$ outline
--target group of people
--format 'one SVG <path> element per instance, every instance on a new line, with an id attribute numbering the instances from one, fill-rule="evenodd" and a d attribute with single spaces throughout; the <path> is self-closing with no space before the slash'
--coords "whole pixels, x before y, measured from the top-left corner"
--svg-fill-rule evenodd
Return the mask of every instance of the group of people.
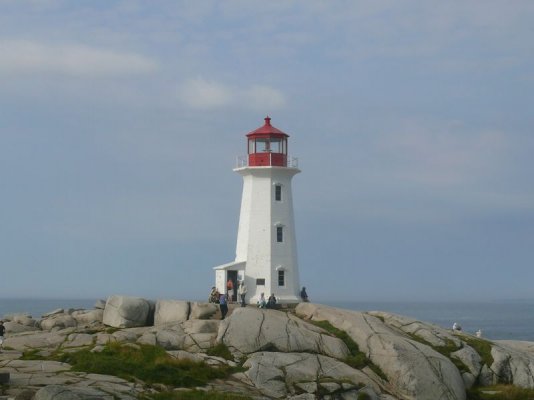
<path id="1" fill-rule="evenodd" d="M 274 293 L 267 299 L 269 300 L 265 300 L 265 296 L 264 293 L 261 293 L 259 301 L 257 303 L 258 308 L 275 308 L 277 301 L 276 297 L 275 297 Z"/>
<path id="2" fill-rule="evenodd" d="M 221 311 L 221 319 L 225 318 L 228 312 L 228 304 L 233 303 L 234 291 L 234 283 L 231 278 L 226 283 L 226 293 L 220 293 L 218 289 L 214 286 L 213 286 L 209 295 L 208 302 L 218 304 Z M 258 308 L 275 308 L 278 300 L 273 292 L 266 301 L 264 293 L 262 293 L 257 303 Z M 237 293 L 241 307 L 246 307 L 246 300 L 247 288 L 243 280 L 238 280 L 238 286 Z M 300 295 L 301 299 L 304 303 L 309 301 L 305 286 L 301 288 Z"/>
<path id="3" fill-rule="evenodd" d="M 224 319 L 228 312 L 228 304 L 233 302 L 234 288 L 233 280 L 229 279 L 226 284 L 226 293 L 220 293 L 218 289 L 214 285 L 212 288 L 207 302 L 219 304 L 221 312 L 221 319 Z M 247 288 L 244 281 L 239 281 L 237 294 L 239 295 L 241 308 L 246 306 L 245 300 L 247 292 Z"/>

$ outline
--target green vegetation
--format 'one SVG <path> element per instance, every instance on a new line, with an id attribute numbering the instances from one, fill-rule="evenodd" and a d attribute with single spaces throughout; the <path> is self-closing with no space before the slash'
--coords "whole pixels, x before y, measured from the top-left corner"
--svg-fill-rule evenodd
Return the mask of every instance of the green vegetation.
<path id="1" fill-rule="evenodd" d="M 362 369 L 367 366 L 385 381 L 387 381 L 387 377 L 379 367 L 371 362 L 359 348 L 357 344 L 346 332 L 335 327 L 327 321 L 310 321 L 314 324 L 322 328 L 344 342 L 351 354 L 343 360 L 346 364 L 356 369 Z"/>
<path id="2" fill-rule="evenodd" d="M 358 394 L 357 400 L 371 400 L 371 398 L 367 393 L 363 392 L 362 392 Z"/>
<path id="3" fill-rule="evenodd" d="M 252 400 L 252 398 L 250 397 L 233 393 L 224 393 L 213 391 L 203 391 L 194 390 L 190 391 L 183 391 L 163 392 L 151 395 L 146 397 L 146 399 L 155 400 Z"/>
<path id="4" fill-rule="evenodd" d="M 49 357 L 45 357 L 38 353 L 42 350 L 38 349 L 30 349 L 32 350 L 27 350 L 23 352 L 22 356 L 19 358 L 22 360 L 44 360 L 49 359 Z"/>
<path id="5" fill-rule="evenodd" d="M 177 360 L 169 356 L 163 348 L 157 346 L 143 345 L 136 347 L 114 343 L 107 344 L 103 351 L 94 353 L 87 349 L 59 355 L 56 359 L 71 364 L 74 371 L 112 375 L 129 380 L 139 379 L 149 384 L 159 383 L 179 387 L 188 387 L 201 386 L 216 378 L 224 378 L 233 372 L 232 368 L 225 366 L 214 368 L 202 362 L 195 362 L 188 360 Z"/>
<path id="6" fill-rule="evenodd" d="M 473 388 L 467 391 L 467 399 L 470 400 L 534 400 L 534 389 L 525 389 L 510 385 L 497 385 L 497 386 Z"/>
<path id="7" fill-rule="evenodd" d="M 446 339 L 446 344 L 442 346 L 435 346 L 431 344 L 425 340 L 415 334 L 406 333 L 413 340 L 426 345 L 448 358 L 458 369 L 461 372 L 469 372 L 468 367 L 460 360 L 451 356 L 451 352 L 452 353 L 462 348 L 462 345 L 458 346 L 450 339 Z"/>
<path id="8" fill-rule="evenodd" d="M 466 335 L 460 335 L 461 339 L 474 349 L 481 356 L 482 360 L 488 367 L 492 365 L 494 361 L 492 354 L 491 356 L 492 343 L 486 340 Z"/>
<path id="9" fill-rule="evenodd" d="M 228 360 L 234 361 L 234 358 L 231 353 L 227 346 L 223 343 L 219 343 L 213 347 L 209 348 L 206 352 L 207 355 L 212 356 L 220 357 L 225 359 Z"/>

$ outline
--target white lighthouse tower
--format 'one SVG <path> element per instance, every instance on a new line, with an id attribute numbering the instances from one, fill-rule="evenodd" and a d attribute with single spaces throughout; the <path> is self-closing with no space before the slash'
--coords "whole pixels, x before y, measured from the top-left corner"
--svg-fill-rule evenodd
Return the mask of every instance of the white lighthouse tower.
<path id="1" fill-rule="evenodd" d="M 296 159 L 288 158 L 288 135 L 271 125 L 270 118 L 266 117 L 263 126 L 247 134 L 248 150 L 247 157 L 238 161 L 238 166 L 233 170 L 243 176 L 243 188 L 236 251 L 236 257 L 234 262 L 215 267 L 216 287 L 222 293 L 226 293 L 226 282 L 231 279 L 235 288 L 233 301 L 237 300 L 236 294 L 238 281 L 244 281 L 248 289 L 246 299 L 248 303 L 255 304 L 263 292 L 267 299 L 273 292 L 280 303 L 299 303 L 299 279 L 291 184 L 292 177 L 299 172 Z"/>

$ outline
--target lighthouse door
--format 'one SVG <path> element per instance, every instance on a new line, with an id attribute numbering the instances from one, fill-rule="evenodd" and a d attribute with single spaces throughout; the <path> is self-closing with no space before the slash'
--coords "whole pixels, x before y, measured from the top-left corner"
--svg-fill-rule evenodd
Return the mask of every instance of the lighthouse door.
<path id="1" fill-rule="evenodd" d="M 237 291 L 238 287 L 237 282 L 237 271 L 235 270 L 228 270 L 227 273 L 227 281 L 230 280 L 232 281 L 233 287 L 233 294 L 231 300 L 232 302 L 236 302 L 237 300 Z"/>

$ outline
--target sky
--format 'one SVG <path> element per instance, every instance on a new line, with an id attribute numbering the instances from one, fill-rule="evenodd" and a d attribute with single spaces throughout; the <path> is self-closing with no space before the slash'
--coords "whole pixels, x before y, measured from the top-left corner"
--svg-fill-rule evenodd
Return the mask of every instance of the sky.
<path id="1" fill-rule="evenodd" d="M 522 1 L 278 1 L 0 0 L 0 297 L 96 298 L 119 294 L 151 298 L 205 299 L 214 281 L 213 267 L 234 260 L 242 181 L 234 171 L 236 157 L 246 152 L 245 134 L 262 125 L 264 116 L 271 116 L 273 125 L 290 135 L 289 149 L 303 171 L 292 180 L 301 285 L 306 286 L 312 301 L 402 301 L 481 300 L 533 298 L 534 259 L 534 1 Z"/>

